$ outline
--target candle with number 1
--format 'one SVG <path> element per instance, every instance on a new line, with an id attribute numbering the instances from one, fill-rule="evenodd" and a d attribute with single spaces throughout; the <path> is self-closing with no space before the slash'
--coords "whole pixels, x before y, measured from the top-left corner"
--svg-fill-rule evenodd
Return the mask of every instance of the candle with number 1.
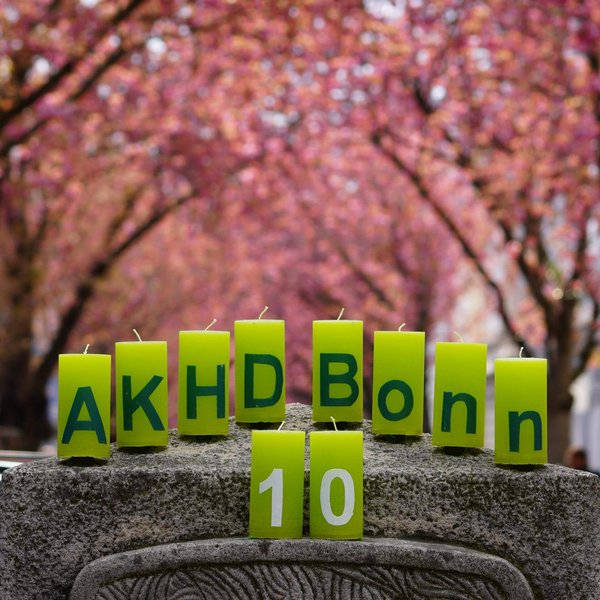
<path id="1" fill-rule="evenodd" d="M 63 354 L 59 356 L 58 369 L 58 425 L 57 456 L 62 457 L 79 457 L 108 458 L 109 452 L 111 374 L 111 356 L 103 354 Z"/>
<path id="2" fill-rule="evenodd" d="M 124 342 L 117 342 L 115 348 L 117 443 L 119 447 L 167 446 L 168 441 L 168 399 L 167 376 L 167 343 L 163 341 L 140 341 Z"/>
<path id="3" fill-rule="evenodd" d="M 301 431 L 261 431 L 253 430 L 252 436 L 249 535 L 255 538 L 302 538 L 304 486 L 305 433 Z"/>

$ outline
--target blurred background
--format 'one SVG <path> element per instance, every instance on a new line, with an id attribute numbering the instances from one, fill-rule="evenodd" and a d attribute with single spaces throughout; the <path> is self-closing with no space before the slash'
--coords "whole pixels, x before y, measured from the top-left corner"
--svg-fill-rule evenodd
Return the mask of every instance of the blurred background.
<path id="1" fill-rule="evenodd" d="M 375 0 L 334 2 L 137 0 L 0 0 L 0 449 L 36 450 L 54 438 L 57 354 L 65 352 L 113 352 L 115 341 L 133 339 L 134 326 L 145 339 L 167 339 L 169 346 L 174 427 L 178 330 L 204 328 L 216 316 L 216 328 L 233 329 L 234 319 L 254 318 L 269 304 L 269 317 L 286 319 L 288 401 L 311 402 L 311 320 L 336 317 L 344 305 L 346 318 L 365 320 L 365 409 L 369 414 L 372 331 L 405 327 L 426 332 L 430 367 L 435 341 L 451 340 L 456 329 L 466 341 L 488 342 L 490 383 L 496 356 L 540 356 L 549 358 L 549 459 L 559 462 L 570 443 L 587 449 L 589 467 L 600 471 L 600 380 L 598 355 L 600 300 L 600 4 L 594 0 Z"/>

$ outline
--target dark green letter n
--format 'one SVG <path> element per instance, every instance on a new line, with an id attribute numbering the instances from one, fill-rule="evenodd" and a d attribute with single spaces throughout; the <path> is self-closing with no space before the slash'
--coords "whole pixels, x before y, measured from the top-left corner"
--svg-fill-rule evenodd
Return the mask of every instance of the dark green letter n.
<path id="1" fill-rule="evenodd" d="M 464 402 L 467 410 L 466 425 L 466 434 L 476 434 L 477 401 L 475 397 L 467 393 L 462 393 L 454 394 L 451 392 L 443 392 L 442 411 L 441 432 L 451 432 L 451 420 L 452 408 L 456 402 Z"/>
<path id="2" fill-rule="evenodd" d="M 533 451 L 542 451 L 542 422 L 541 415 L 536 411 L 526 411 L 522 413 L 515 411 L 509 411 L 509 452 L 519 452 L 520 448 L 520 433 L 522 423 L 526 420 L 531 420 L 533 427 L 534 438 Z"/>
<path id="3" fill-rule="evenodd" d="M 99 443 L 103 444 L 107 443 L 105 430 L 100 415 L 91 387 L 86 386 L 78 388 L 69 414 L 62 438 L 61 443 L 66 444 L 70 443 L 72 436 L 75 431 L 95 431 Z M 84 406 L 87 410 L 89 416 L 89 420 L 80 420 L 79 417 Z"/>

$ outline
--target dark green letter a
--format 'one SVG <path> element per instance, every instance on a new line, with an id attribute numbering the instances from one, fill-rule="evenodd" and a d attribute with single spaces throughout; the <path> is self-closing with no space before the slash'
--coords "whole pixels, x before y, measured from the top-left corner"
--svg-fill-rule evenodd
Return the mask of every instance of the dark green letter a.
<path id="1" fill-rule="evenodd" d="M 91 387 L 87 386 L 78 388 L 69 414 L 62 438 L 61 444 L 69 444 L 75 431 L 95 431 L 98 439 L 98 443 L 105 444 L 107 443 L 105 430 Z M 89 415 L 89 420 L 78 420 L 84 405 Z"/>

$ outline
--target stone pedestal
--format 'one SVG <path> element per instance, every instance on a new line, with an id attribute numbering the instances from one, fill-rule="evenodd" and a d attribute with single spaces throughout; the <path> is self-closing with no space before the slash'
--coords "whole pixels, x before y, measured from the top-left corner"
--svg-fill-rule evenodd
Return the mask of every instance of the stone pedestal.
<path id="1" fill-rule="evenodd" d="M 212 589 L 217 598 L 417 598 L 589 600 L 600 598 L 600 477 L 555 466 L 521 469 L 495 467 L 491 451 L 450 454 L 433 448 L 429 437 L 404 439 L 373 437 L 365 420 L 364 542 L 333 542 L 321 540 L 247 540 L 251 428 L 232 423 L 227 439 L 180 439 L 173 433 L 168 449 L 156 452 L 112 450 L 110 461 L 85 465 L 50 458 L 6 472 L 0 486 L 0 600 L 195 598 Z M 289 404 L 285 428 L 311 430 L 310 407 Z"/>

